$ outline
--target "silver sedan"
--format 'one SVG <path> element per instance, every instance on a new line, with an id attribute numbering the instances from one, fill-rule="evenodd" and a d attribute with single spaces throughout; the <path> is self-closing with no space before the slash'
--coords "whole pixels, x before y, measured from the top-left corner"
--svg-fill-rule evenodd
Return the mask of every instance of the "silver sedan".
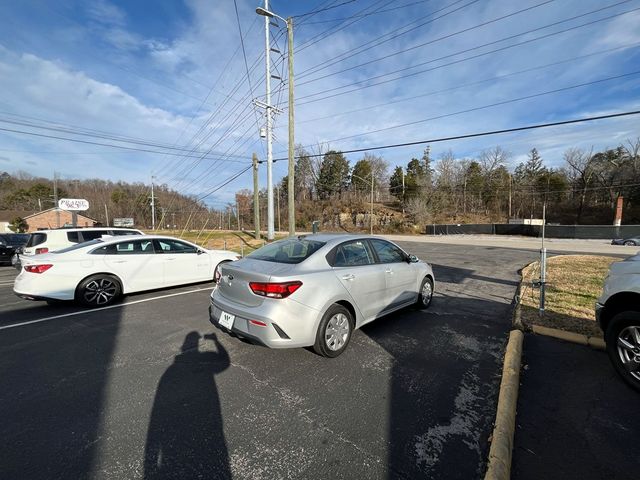
<path id="1" fill-rule="evenodd" d="M 321 234 L 289 238 L 266 245 L 240 260 L 220 266 L 217 284 L 211 295 L 209 310 L 210 320 L 214 325 L 252 341 L 272 348 L 313 347 L 318 354 L 335 358 L 345 350 L 354 330 L 378 318 L 411 305 L 426 309 L 431 304 L 434 288 L 434 276 L 430 265 L 407 253 L 395 244 L 384 239 L 372 236 L 333 234 Z"/>

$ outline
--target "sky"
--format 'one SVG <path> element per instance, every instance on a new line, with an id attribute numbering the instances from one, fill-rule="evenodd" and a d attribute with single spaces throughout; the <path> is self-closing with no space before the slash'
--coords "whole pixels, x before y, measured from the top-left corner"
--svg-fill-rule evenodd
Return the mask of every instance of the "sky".
<path id="1" fill-rule="evenodd" d="M 232 200 L 237 189 L 253 188 L 250 167 L 252 152 L 266 160 L 266 142 L 259 134 L 266 121 L 260 102 L 265 102 L 265 18 L 254 12 L 265 0 L 121 0 L 26 0 L 0 3 L 0 171 L 17 172 L 52 178 L 55 171 L 62 179 L 103 179 L 164 184 L 216 207 Z M 640 0 L 308 0 L 272 0 L 268 9 L 280 16 L 294 18 L 295 141 L 311 152 L 370 148 L 394 167 L 420 157 L 426 144 L 381 150 L 379 146 L 636 110 L 640 108 Z M 582 124 L 430 144 L 433 160 L 449 150 L 458 158 L 472 158 L 499 144 L 510 153 L 510 168 L 525 160 L 529 149 L 537 148 L 548 167 L 563 167 L 562 153 L 569 148 L 604 149 L 640 137 L 640 115 Z M 285 23 L 276 20 L 270 28 L 271 75 L 272 104 L 280 113 L 274 114 L 274 182 L 286 175 L 288 132 L 287 40 Z M 260 186 L 266 187 L 266 167 L 260 164 Z M 352 166 L 364 154 L 347 154 Z"/>

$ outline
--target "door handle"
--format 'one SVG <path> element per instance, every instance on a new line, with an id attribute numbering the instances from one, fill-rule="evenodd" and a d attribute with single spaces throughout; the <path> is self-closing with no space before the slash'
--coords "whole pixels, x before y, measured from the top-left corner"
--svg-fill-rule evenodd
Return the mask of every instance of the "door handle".
<path id="1" fill-rule="evenodd" d="M 113 263 L 119 263 L 117 264 L 123 263 L 127 263 L 127 260 L 114 260 Z"/>
<path id="2" fill-rule="evenodd" d="M 389 274 L 393 274 L 394 273 L 392 269 L 388 268 L 390 269 L 386 269 L 385 272 L 385 273 Z"/>
<path id="3" fill-rule="evenodd" d="M 346 274 L 348 275 L 343 275 L 342 278 L 344 280 L 348 280 L 350 281 L 355 279 L 355 275 L 351 274 Z"/>
<path id="4" fill-rule="evenodd" d="M 175 260 L 175 257 L 171 258 L 165 258 L 165 261 L 170 261 Z"/>

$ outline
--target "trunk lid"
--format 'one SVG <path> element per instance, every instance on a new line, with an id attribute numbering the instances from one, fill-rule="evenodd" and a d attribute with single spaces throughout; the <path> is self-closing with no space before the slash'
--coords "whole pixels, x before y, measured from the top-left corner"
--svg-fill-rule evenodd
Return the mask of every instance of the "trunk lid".
<path id="1" fill-rule="evenodd" d="M 221 278 L 217 288 L 222 297 L 231 301 L 245 306 L 256 307 L 262 304 L 265 298 L 257 295 L 253 293 L 249 286 L 249 282 L 269 282 L 273 276 L 281 277 L 289 275 L 295 265 L 251 259 L 246 258 L 235 262 L 226 263 L 221 266 Z"/>

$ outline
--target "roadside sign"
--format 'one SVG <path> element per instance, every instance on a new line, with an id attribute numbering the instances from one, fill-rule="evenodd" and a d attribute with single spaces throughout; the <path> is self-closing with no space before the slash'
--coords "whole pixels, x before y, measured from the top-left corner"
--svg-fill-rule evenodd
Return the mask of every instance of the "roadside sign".
<path id="1" fill-rule="evenodd" d="M 113 226 L 116 227 L 133 227 L 134 225 L 134 219 L 132 218 L 126 217 L 124 218 L 114 218 L 113 221 Z"/>
<path id="2" fill-rule="evenodd" d="M 58 203 L 59 208 L 69 211 L 85 211 L 89 209 L 89 202 L 84 199 L 68 199 L 60 199 Z"/>

